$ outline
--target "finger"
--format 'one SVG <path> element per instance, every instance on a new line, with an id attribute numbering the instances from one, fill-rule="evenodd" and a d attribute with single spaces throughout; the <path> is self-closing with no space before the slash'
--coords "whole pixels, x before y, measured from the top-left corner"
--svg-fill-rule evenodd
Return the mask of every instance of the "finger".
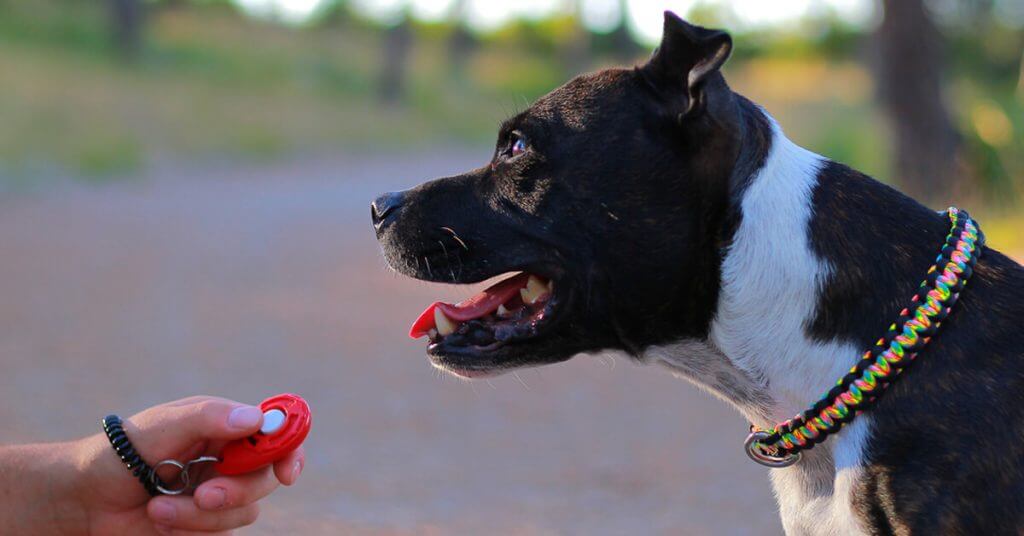
<path id="1" fill-rule="evenodd" d="M 163 526 L 156 526 L 155 529 L 160 536 L 232 536 L 235 531 L 195 531 L 180 529 L 175 529 L 171 527 Z"/>
<path id="2" fill-rule="evenodd" d="M 299 447 L 274 464 L 273 469 L 275 475 L 280 483 L 289 486 L 296 482 L 304 467 L 305 461 L 304 449 Z"/>
<path id="3" fill-rule="evenodd" d="M 256 432 L 262 422 L 262 413 L 259 408 L 217 397 L 194 397 L 186 403 L 179 402 L 153 407 L 142 412 L 125 421 L 126 432 L 140 452 L 147 452 L 152 457 L 172 456 L 200 441 L 213 439 L 228 440 L 245 437 Z"/>
<path id="4" fill-rule="evenodd" d="M 253 503 L 267 496 L 277 488 L 279 483 L 268 467 L 254 472 L 235 476 L 219 476 L 206 481 L 197 488 L 193 495 L 193 501 L 198 508 L 208 511 L 214 511 L 234 508 Z"/>
<path id="5" fill-rule="evenodd" d="M 207 395 L 194 395 L 173 401 L 167 402 L 161 405 L 172 407 L 184 406 L 189 405 L 207 400 L 213 398 L 217 398 Z"/>
<path id="6" fill-rule="evenodd" d="M 175 530 L 198 531 L 226 531 L 249 525 L 255 522 L 259 514 L 259 505 L 255 503 L 233 508 L 216 511 L 210 511 L 202 510 L 196 506 L 190 497 L 182 496 L 162 496 L 151 499 L 147 505 L 147 515 L 156 525 L 170 528 Z"/>

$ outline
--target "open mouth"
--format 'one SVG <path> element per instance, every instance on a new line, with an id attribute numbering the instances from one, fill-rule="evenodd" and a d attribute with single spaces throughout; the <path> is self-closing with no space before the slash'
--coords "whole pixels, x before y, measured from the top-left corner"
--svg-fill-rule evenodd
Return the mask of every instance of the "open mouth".
<path id="1" fill-rule="evenodd" d="M 436 364 L 462 376 L 480 376 L 486 367 L 480 362 L 473 362 L 453 356 L 446 357 L 442 354 L 454 354 L 467 358 L 488 354 L 508 344 L 538 337 L 551 322 L 558 304 L 554 291 L 554 282 L 543 277 L 522 271 L 497 283 L 458 304 L 436 302 L 428 307 L 414 323 L 409 334 L 414 338 L 429 337 L 427 350 Z"/>

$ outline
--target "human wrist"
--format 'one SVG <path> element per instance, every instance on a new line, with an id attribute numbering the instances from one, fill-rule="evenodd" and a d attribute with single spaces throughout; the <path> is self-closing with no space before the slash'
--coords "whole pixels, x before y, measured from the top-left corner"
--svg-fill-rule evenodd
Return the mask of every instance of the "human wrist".
<path id="1" fill-rule="evenodd" d="M 13 446 L 3 448 L 0 464 L 0 501 L 5 507 L 5 512 L 0 517 L 0 533 L 46 533 L 76 535 L 85 533 L 83 527 L 87 526 L 88 515 L 81 498 L 83 494 L 77 486 L 81 476 L 78 441 L 72 442 Z"/>
<path id="2" fill-rule="evenodd" d="M 77 501 L 87 513 L 105 509 L 114 509 L 144 503 L 148 497 L 144 489 L 126 467 L 112 446 L 104 433 L 98 433 L 71 443 L 68 450 L 72 452 L 68 459 L 72 461 Z"/>

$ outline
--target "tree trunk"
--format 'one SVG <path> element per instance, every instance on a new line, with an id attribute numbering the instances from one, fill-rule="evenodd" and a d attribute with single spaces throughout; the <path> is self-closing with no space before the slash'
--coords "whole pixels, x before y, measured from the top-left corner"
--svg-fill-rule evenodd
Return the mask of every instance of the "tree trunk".
<path id="1" fill-rule="evenodd" d="M 620 20 L 618 24 L 611 33 L 611 38 L 614 49 L 613 53 L 615 58 L 620 61 L 627 62 L 634 61 L 643 51 L 642 47 L 635 41 L 629 30 L 629 4 L 627 0 L 620 0 Z"/>
<path id="2" fill-rule="evenodd" d="M 559 49 L 559 58 L 567 78 L 573 77 L 590 69 L 593 62 L 592 53 L 592 43 L 590 31 L 582 22 L 582 0 L 575 0 L 571 5 L 574 12 L 575 23 L 570 34 Z"/>
<path id="3" fill-rule="evenodd" d="M 467 67 L 473 55 L 479 47 L 478 39 L 471 32 L 464 21 L 468 7 L 468 0 L 455 0 L 449 13 L 449 19 L 452 25 L 452 29 L 447 41 L 447 48 L 450 67 L 453 79 L 459 83 L 464 83 L 467 79 Z"/>
<path id="4" fill-rule="evenodd" d="M 883 0 L 884 18 L 877 32 L 880 57 L 877 63 L 877 80 L 881 98 L 894 134 L 896 180 L 907 193 L 925 202 L 948 202 L 952 192 L 957 185 L 959 137 L 943 101 L 942 90 L 944 67 L 942 36 L 926 10 L 922 0 Z"/>
<path id="5" fill-rule="evenodd" d="M 382 101 L 389 104 L 395 104 L 401 101 L 405 89 L 407 64 L 413 37 L 413 30 L 410 18 L 407 13 L 402 21 L 395 26 L 386 30 L 383 55 L 382 69 L 379 84 L 379 95 Z"/>
<path id="6" fill-rule="evenodd" d="M 130 61 L 134 60 L 137 56 L 141 47 L 141 39 L 143 19 L 144 15 L 141 0 L 108 0 L 114 46 L 117 53 L 124 59 Z"/>
<path id="7" fill-rule="evenodd" d="M 1020 97 L 1024 98 L 1024 54 L 1022 54 L 1019 68 L 1020 72 L 1019 77 L 1017 91 Z"/>

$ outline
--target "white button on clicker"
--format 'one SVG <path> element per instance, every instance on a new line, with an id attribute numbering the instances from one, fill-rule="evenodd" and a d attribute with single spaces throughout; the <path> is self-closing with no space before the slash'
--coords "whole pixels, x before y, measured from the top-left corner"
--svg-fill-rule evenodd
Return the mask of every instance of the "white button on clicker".
<path id="1" fill-rule="evenodd" d="M 259 431 L 267 436 L 276 432 L 281 428 L 285 421 L 285 413 L 277 409 L 272 409 L 264 413 L 263 418 L 263 422 Z"/>

